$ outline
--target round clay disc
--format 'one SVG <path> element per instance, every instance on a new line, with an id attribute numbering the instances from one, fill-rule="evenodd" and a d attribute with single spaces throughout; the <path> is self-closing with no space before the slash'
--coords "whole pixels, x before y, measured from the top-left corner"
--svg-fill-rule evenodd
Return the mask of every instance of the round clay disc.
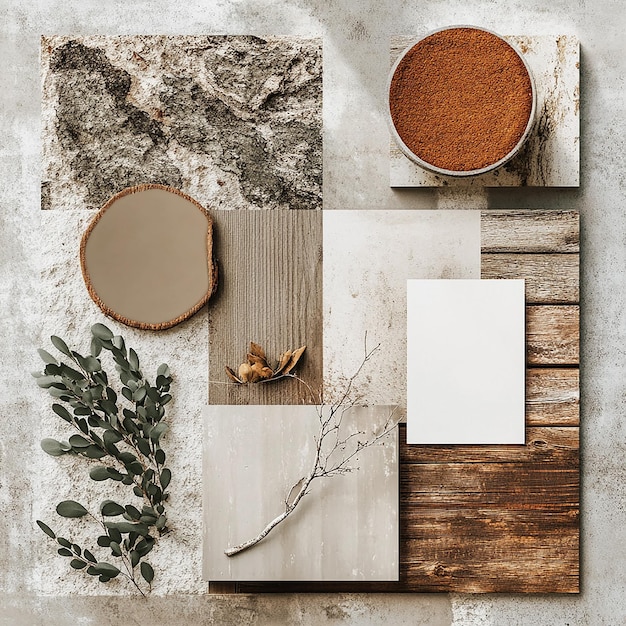
<path id="1" fill-rule="evenodd" d="M 177 190 L 160 185 L 152 184 L 128 188 L 112 197 L 95 216 L 82 238 L 80 258 L 83 276 L 90 296 L 106 314 L 127 325 L 140 328 L 157 330 L 169 328 L 193 315 L 207 302 L 216 289 L 217 278 L 212 249 L 212 220 L 204 208 L 190 197 Z"/>

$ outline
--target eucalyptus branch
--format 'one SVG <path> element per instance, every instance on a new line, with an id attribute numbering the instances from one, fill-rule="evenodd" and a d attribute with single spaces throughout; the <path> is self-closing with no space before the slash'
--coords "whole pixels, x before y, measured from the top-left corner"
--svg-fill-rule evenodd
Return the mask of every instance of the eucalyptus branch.
<path id="1" fill-rule="evenodd" d="M 92 326 L 91 355 L 84 356 L 70 349 L 60 337 L 51 337 L 52 344 L 72 365 L 56 358 L 44 350 L 38 351 L 45 364 L 43 373 L 33 373 L 39 386 L 47 390 L 58 402 L 52 405 L 53 411 L 77 431 L 66 443 L 49 438 L 42 441 L 43 450 L 54 457 L 70 454 L 87 459 L 91 465 L 89 476 L 94 481 L 112 480 L 132 487 L 133 494 L 143 501 L 139 508 L 131 504 L 122 505 L 106 499 L 100 505 L 102 520 L 98 520 L 83 506 L 71 499 L 57 505 L 57 513 L 63 517 L 75 518 L 89 515 L 101 524 L 104 532 L 97 540 L 99 546 L 109 548 L 112 556 L 121 560 L 122 570 L 108 563 L 93 561 L 75 549 L 77 544 L 64 545 L 68 541 L 59 537 L 43 522 L 37 521 L 42 531 L 61 544 L 60 555 L 76 557 L 69 564 L 75 569 L 81 569 L 105 582 L 121 573 L 143 594 L 135 575 L 138 566 L 144 580 L 151 585 L 155 573 L 144 557 L 153 549 L 157 536 L 167 532 L 167 518 L 165 510 L 171 473 L 165 464 L 166 456 L 160 444 L 161 437 L 166 432 L 165 407 L 171 399 L 169 392 L 172 381 L 167 365 L 162 365 L 157 369 L 156 383 L 152 386 L 141 371 L 138 357 L 133 349 L 127 349 L 122 336 L 116 336 L 103 324 Z M 116 366 L 121 384 L 121 399 L 111 386 L 99 356 L 103 350 L 110 353 Z"/>
<path id="2" fill-rule="evenodd" d="M 350 377 L 338 403 L 326 408 L 322 401 L 317 407 L 319 427 L 315 440 L 315 454 L 311 468 L 307 474 L 291 486 L 284 501 L 285 510 L 267 524 L 258 535 L 240 544 L 226 549 L 225 554 L 229 557 L 235 556 L 259 543 L 275 528 L 289 517 L 295 510 L 302 499 L 310 492 L 312 484 L 318 479 L 342 475 L 351 472 L 354 468 L 350 467 L 350 462 L 363 450 L 372 446 L 391 432 L 398 422 L 394 417 L 395 409 L 393 409 L 381 429 L 371 437 L 363 439 L 367 433 L 358 431 L 342 436 L 340 433 L 344 416 L 347 410 L 355 406 L 356 400 L 351 397 L 353 383 L 379 346 L 369 351 L 365 340 L 365 355 L 355 373 Z M 339 460 L 333 460 L 339 454 Z"/>

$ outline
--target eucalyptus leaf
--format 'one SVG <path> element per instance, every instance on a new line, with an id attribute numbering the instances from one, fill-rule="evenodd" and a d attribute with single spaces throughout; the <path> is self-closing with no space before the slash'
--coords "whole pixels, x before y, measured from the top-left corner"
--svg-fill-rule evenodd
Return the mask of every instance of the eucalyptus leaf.
<path id="1" fill-rule="evenodd" d="M 84 357 L 83 366 L 85 370 L 91 373 L 97 372 L 101 369 L 101 365 L 100 361 L 96 358 L 92 356 L 89 356 L 85 358 Z"/>
<path id="2" fill-rule="evenodd" d="M 59 384 L 59 380 L 57 376 L 41 376 L 36 379 L 37 385 L 42 388 L 47 389 L 51 387 L 55 384 Z"/>
<path id="3" fill-rule="evenodd" d="M 100 323 L 97 323 L 91 326 L 91 332 L 93 336 L 103 340 L 112 340 L 114 337 L 113 332 L 107 327 L 105 325 Z"/>
<path id="4" fill-rule="evenodd" d="M 50 438 L 46 438 L 41 441 L 41 448 L 48 454 L 52 456 L 61 456 L 67 453 L 67 450 L 64 450 L 60 442 L 56 440 Z"/>
<path id="5" fill-rule="evenodd" d="M 157 376 L 160 376 L 169 377 L 170 373 L 170 371 L 168 365 L 164 363 L 159 366 L 157 370 Z"/>
<path id="6" fill-rule="evenodd" d="M 79 518 L 84 516 L 88 514 L 87 509 L 77 502 L 72 500 L 66 500 L 59 503 L 56 508 L 57 513 L 63 517 L 72 518 Z"/>
<path id="7" fill-rule="evenodd" d="M 58 360 L 45 350 L 43 349 L 38 349 L 38 353 L 42 360 L 47 364 L 51 364 L 58 365 Z"/>
<path id="8" fill-rule="evenodd" d="M 136 567 L 140 560 L 140 554 L 135 550 L 131 550 L 130 555 L 130 559 L 132 568 Z"/>
<path id="9" fill-rule="evenodd" d="M 148 457 L 152 454 L 152 450 L 149 441 L 143 438 L 137 438 L 136 444 L 139 449 L 141 453 Z"/>
<path id="10" fill-rule="evenodd" d="M 107 453 L 94 445 L 91 445 L 86 448 L 81 449 L 80 452 L 85 456 L 92 459 L 100 459 L 108 455 Z"/>
<path id="11" fill-rule="evenodd" d="M 75 569 L 81 569 L 87 566 L 87 563 L 81 560 L 77 559 L 72 559 L 70 562 L 70 566 Z"/>
<path id="12" fill-rule="evenodd" d="M 113 556 L 120 557 L 122 553 L 121 546 L 116 542 L 111 542 L 110 545 L 111 552 Z"/>
<path id="13" fill-rule="evenodd" d="M 97 544 L 101 547 L 109 547 L 111 543 L 111 539 L 109 536 L 105 535 L 100 535 L 97 539 Z"/>
<path id="14" fill-rule="evenodd" d="M 70 541 L 65 538 L 61 537 L 59 537 L 58 536 L 57 541 L 61 546 L 68 548 L 70 548 L 72 544 L 71 543 Z"/>
<path id="15" fill-rule="evenodd" d="M 73 556 L 73 554 L 70 549 L 64 548 L 62 547 L 57 550 L 57 553 L 62 556 L 67 556 L 65 557 Z"/>
<path id="16" fill-rule="evenodd" d="M 103 516 L 116 516 L 120 515 L 125 512 L 124 507 L 111 500 L 105 500 L 100 507 L 100 511 Z"/>
<path id="17" fill-rule="evenodd" d="M 102 350 L 102 343 L 97 337 L 93 337 L 91 341 L 90 348 L 90 352 L 92 357 L 98 357 L 100 354 Z"/>
<path id="18" fill-rule="evenodd" d="M 131 348 L 129 351 L 129 356 L 128 360 L 131 367 L 134 371 L 138 371 L 139 369 L 139 360 L 137 355 L 135 351 Z"/>
<path id="19" fill-rule="evenodd" d="M 83 555 L 84 558 L 93 563 L 96 563 L 97 561 L 93 554 L 89 551 L 90 550 L 85 549 Z"/>
<path id="20" fill-rule="evenodd" d="M 122 390 L 122 394 L 127 400 L 132 402 L 133 398 L 133 395 L 131 391 L 128 387 L 123 387 Z"/>
<path id="21" fill-rule="evenodd" d="M 112 429 L 107 429 L 103 434 L 103 439 L 105 443 L 113 444 L 119 442 L 123 440 L 123 435 L 116 431 Z"/>
<path id="22" fill-rule="evenodd" d="M 160 476 L 160 481 L 163 491 L 167 488 L 170 483 L 171 479 L 171 472 L 168 468 L 164 468 L 161 473 Z"/>
<path id="23" fill-rule="evenodd" d="M 91 442 L 86 439 L 80 435 L 76 434 L 70 437 L 69 440 L 70 445 L 74 448 L 86 448 L 91 445 Z"/>
<path id="24" fill-rule="evenodd" d="M 101 466 L 96 466 L 90 469 L 89 474 L 90 478 L 95 481 L 103 481 L 111 478 L 107 467 Z"/>
<path id="25" fill-rule="evenodd" d="M 62 339 L 57 336 L 52 335 L 50 339 L 55 348 L 68 357 L 73 358 L 71 353 L 66 343 Z"/>
<path id="26" fill-rule="evenodd" d="M 36 520 L 37 525 L 39 526 L 42 531 L 52 539 L 56 539 L 56 535 L 46 524 L 39 520 Z"/>
<path id="27" fill-rule="evenodd" d="M 52 406 L 52 410 L 60 417 L 66 421 L 71 422 L 72 418 L 68 410 L 60 404 L 54 403 Z"/>
<path id="28" fill-rule="evenodd" d="M 166 455 L 164 451 L 160 448 L 156 450 L 155 454 L 155 458 L 156 462 L 160 465 L 164 464 L 166 459 Z"/>
<path id="29" fill-rule="evenodd" d="M 114 530 L 112 529 L 118 530 L 121 534 L 134 533 L 144 536 L 148 535 L 149 531 L 148 526 L 142 523 L 133 523 L 125 521 L 120 522 L 105 522 L 105 526 L 109 529 Z"/>
<path id="30" fill-rule="evenodd" d="M 116 577 L 120 572 L 118 568 L 108 563 L 103 562 L 99 562 L 92 566 L 97 571 L 102 575 L 112 578 Z"/>
<path id="31" fill-rule="evenodd" d="M 167 424 L 160 422 L 153 427 L 150 431 L 149 437 L 154 441 L 158 441 L 163 434 L 165 433 L 168 428 Z"/>
<path id="32" fill-rule="evenodd" d="M 150 584 L 154 578 L 154 571 L 151 565 L 145 561 L 140 564 L 140 571 L 142 576 L 146 582 Z"/>
<path id="33" fill-rule="evenodd" d="M 131 505 L 127 505 L 125 508 L 126 513 L 127 513 L 132 520 L 137 521 L 141 516 L 141 514 L 139 510 L 135 507 Z"/>

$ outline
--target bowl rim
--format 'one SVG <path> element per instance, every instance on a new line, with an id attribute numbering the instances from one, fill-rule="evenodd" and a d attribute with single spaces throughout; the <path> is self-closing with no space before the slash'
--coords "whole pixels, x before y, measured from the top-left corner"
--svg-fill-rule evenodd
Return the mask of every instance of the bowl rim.
<path id="1" fill-rule="evenodd" d="M 501 35 L 485 27 L 466 24 L 456 24 L 433 29 L 414 41 L 402 50 L 393 64 L 388 75 L 386 90 L 387 118 L 389 128 L 393 138 L 403 154 L 413 162 L 431 173 L 456 178 L 472 177 L 491 172 L 499 168 L 517 155 L 528 138 L 535 123 L 537 104 L 537 94 L 536 85 L 533 73 L 524 56 L 515 44 L 508 41 Z M 530 80 L 531 88 L 531 108 L 525 129 L 515 146 L 503 157 L 494 163 L 478 169 L 470 170 L 451 170 L 439 167 L 421 159 L 408 148 L 396 130 L 391 113 L 390 92 L 392 81 L 397 68 L 406 55 L 413 47 L 434 34 L 445 30 L 470 29 L 486 32 L 496 37 L 511 47 L 524 64 Z"/>

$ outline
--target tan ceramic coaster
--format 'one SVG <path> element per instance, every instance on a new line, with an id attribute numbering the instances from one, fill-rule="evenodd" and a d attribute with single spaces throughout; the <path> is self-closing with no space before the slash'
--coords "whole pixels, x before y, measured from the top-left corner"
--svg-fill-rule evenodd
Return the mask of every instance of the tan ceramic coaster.
<path id="1" fill-rule="evenodd" d="M 190 197 L 179 191 L 162 185 L 152 184 L 128 188 L 112 197 L 97 214 L 87 229 L 81 241 L 80 258 L 83 275 L 90 296 L 106 314 L 127 325 L 144 329 L 160 330 L 172 327 L 193 315 L 209 300 L 217 285 L 217 269 L 213 260 L 212 241 L 212 220 L 204 208 Z"/>

